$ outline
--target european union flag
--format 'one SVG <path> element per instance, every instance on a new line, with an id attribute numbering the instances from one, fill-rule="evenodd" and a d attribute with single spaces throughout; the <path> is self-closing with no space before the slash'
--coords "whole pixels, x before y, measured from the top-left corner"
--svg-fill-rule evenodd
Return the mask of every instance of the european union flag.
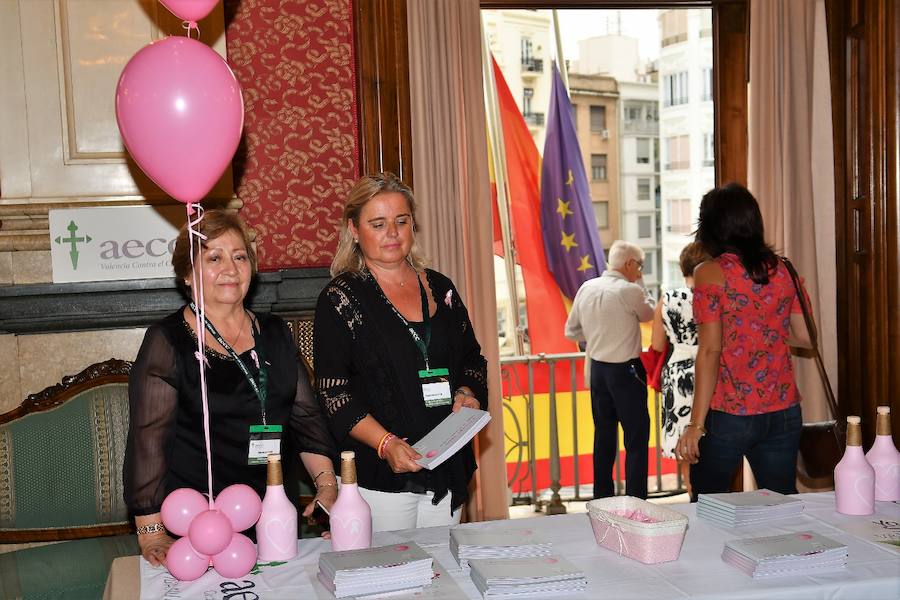
<path id="1" fill-rule="evenodd" d="M 583 282 L 600 275 L 605 269 L 605 256 L 600 242 L 587 179 L 573 119 L 570 100 L 555 62 L 552 67 L 553 79 L 541 174 L 541 214 L 544 245 L 548 266 L 563 294 L 571 300 Z"/>

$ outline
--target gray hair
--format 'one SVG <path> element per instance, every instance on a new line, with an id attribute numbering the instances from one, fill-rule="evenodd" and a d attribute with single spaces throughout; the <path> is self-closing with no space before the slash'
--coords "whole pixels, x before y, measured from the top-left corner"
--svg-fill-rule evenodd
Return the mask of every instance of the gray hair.
<path id="1" fill-rule="evenodd" d="M 607 258 L 607 263 L 609 268 L 617 270 L 622 269 L 630 258 L 639 261 L 643 261 L 645 256 L 644 252 L 639 246 L 623 240 L 615 240 L 610 248 Z"/>

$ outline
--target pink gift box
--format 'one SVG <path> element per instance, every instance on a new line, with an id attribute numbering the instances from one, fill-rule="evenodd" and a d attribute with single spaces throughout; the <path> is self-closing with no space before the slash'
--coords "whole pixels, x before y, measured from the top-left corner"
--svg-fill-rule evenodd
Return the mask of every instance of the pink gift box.
<path id="1" fill-rule="evenodd" d="M 672 561 L 678 558 L 688 523 L 687 517 L 670 509 L 631 496 L 618 496 L 589 501 L 587 505 L 591 525 L 598 544 L 619 554 L 647 564 L 651 564 Z"/>

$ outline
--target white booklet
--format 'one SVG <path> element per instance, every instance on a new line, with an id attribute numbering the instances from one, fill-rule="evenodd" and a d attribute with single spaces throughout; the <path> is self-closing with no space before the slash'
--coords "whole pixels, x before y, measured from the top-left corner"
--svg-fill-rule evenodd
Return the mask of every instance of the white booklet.
<path id="1" fill-rule="evenodd" d="M 782 505 L 793 505 L 794 510 L 802 510 L 802 501 L 795 497 L 788 496 L 766 489 L 758 489 L 753 491 L 725 493 L 699 494 L 698 500 L 713 506 L 720 506 L 731 510 L 740 509 L 744 507 L 768 507 Z"/>
<path id="2" fill-rule="evenodd" d="M 721 557 L 724 561 L 754 577 L 769 577 L 801 574 L 840 569 L 846 565 L 848 558 L 848 549 L 846 545 L 811 531 L 802 531 L 793 533 L 764 537 L 733 540 L 726 543 Z"/>
<path id="3" fill-rule="evenodd" d="M 536 535 L 531 528 L 511 529 L 479 529 L 458 526 L 450 529 L 450 551 L 461 567 L 468 567 L 468 559 L 491 558 L 514 558 L 544 556 L 550 555 L 552 550 L 552 543 Z"/>
<path id="4" fill-rule="evenodd" d="M 412 446 L 423 457 L 415 462 L 429 470 L 436 468 L 454 454 L 465 444 L 469 441 L 490 421 L 491 417 L 488 412 L 463 406 L 459 411 L 450 414 L 441 423 Z"/>
<path id="5" fill-rule="evenodd" d="M 366 577 L 371 577 L 372 572 L 390 570 L 394 573 L 406 570 L 416 570 L 425 564 L 429 569 L 433 558 L 416 544 L 407 543 L 353 550 L 325 552 L 319 556 L 319 569 L 331 578 L 339 574 L 341 579 L 352 577 L 361 574 Z"/>
<path id="6" fill-rule="evenodd" d="M 763 537 L 731 540 L 726 543 L 725 547 L 755 562 L 772 561 L 789 561 L 796 558 L 838 554 L 846 555 L 847 551 L 846 545 L 812 531 L 799 532 Z"/>

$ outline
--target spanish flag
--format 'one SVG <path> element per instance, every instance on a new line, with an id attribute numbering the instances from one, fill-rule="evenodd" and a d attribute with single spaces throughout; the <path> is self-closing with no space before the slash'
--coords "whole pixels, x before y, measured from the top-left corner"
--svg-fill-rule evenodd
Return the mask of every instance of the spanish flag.
<path id="1" fill-rule="evenodd" d="M 541 159 L 530 132 L 496 61 L 492 59 L 506 158 L 506 169 L 516 262 L 521 266 L 525 286 L 526 308 L 531 353 L 562 353 L 578 351 L 575 345 L 563 335 L 567 314 L 562 295 L 549 269 L 545 254 L 541 221 L 541 198 L 540 193 Z"/>

